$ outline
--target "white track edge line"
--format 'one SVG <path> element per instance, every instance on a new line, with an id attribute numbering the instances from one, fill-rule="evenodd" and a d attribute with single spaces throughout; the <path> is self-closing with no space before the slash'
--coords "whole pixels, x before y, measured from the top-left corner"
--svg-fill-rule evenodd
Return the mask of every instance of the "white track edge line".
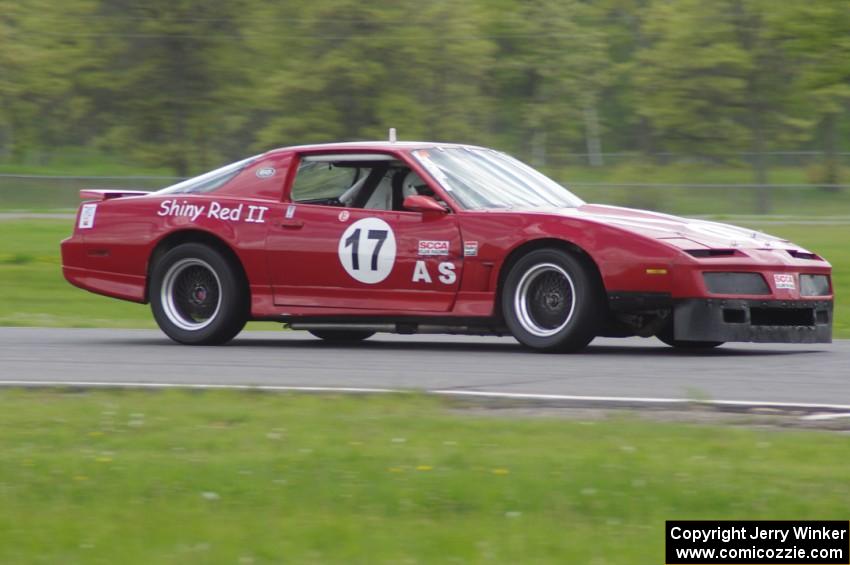
<path id="1" fill-rule="evenodd" d="M 842 413 L 840 412 L 838 413 L 817 413 L 804 416 L 800 418 L 801 420 L 812 421 L 823 421 L 839 419 L 845 419 L 850 418 L 850 412 L 846 412 Z"/>
<path id="2" fill-rule="evenodd" d="M 145 382 L 73 381 L 54 381 L 0 380 L 0 387 L 67 387 L 165 389 L 230 390 L 291 392 L 310 392 L 376 394 L 400 394 L 420 392 L 427 394 L 441 396 L 518 399 L 516 400 L 544 400 L 594 403 L 629 404 L 700 405 L 735 407 L 753 407 L 814 410 L 850 411 L 850 405 L 746 400 L 707 400 L 680 398 L 594 396 L 525 393 L 447 389 L 429 389 L 424 390 L 358 387 L 288 386 L 290 385 L 167 383 Z"/>
<path id="3" fill-rule="evenodd" d="M 767 401 L 745 400 L 709 400 L 678 398 L 633 397 L 595 396 L 522 393 L 513 393 L 486 391 L 456 390 L 431 390 L 425 392 L 438 395 L 463 396 L 476 396 L 494 398 L 505 398 L 539 400 L 560 400 L 582 402 L 617 403 L 626 404 L 635 403 L 658 404 L 683 404 L 746 407 L 785 408 L 841 410 L 850 410 L 850 405 Z"/>

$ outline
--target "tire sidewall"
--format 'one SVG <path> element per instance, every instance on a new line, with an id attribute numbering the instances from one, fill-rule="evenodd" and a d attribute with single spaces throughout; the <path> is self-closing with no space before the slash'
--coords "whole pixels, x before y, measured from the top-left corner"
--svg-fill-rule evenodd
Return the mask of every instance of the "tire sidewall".
<path id="1" fill-rule="evenodd" d="M 240 272 L 230 262 L 217 251 L 205 245 L 196 243 L 186 243 L 178 246 L 167 252 L 152 268 L 150 288 L 150 303 L 155 320 L 164 333 L 175 341 L 186 344 L 203 345 L 211 345 L 225 342 L 233 338 L 244 326 L 247 320 L 248 308 L 247 289 Z M 166 313 L 162 300 L 162 288 L 166 273 L 175 263 L 185 259 L 198 259 L 206 263 L 215 273 L 218 279 L 221 300 L 219 308 L 211 322 L 204 327 L 196 330 L 187 330 L 174 324 Z"/>
<path id="2" fill-rule="evenodd" d="M 531 252 L 519 259 L 511 268 L 506 278 L 501 299 L 502 313 L 507 326 L 516 339 L 528 347 L 542 351 L 576 351 L 587 345 L 596 335 L 606 314 L 602 291 L 587 265 L 573 255 L 557 249 L 540 249 Z M 556 333 L 550 336 L 538 336 L 528 331 L 522 324 L 516 311 L 514 298 L 523 275 L 535 266 L 546 263 L 551 263 L 563 269 L 572 281 L 574 308 L 567 324 Z"/>

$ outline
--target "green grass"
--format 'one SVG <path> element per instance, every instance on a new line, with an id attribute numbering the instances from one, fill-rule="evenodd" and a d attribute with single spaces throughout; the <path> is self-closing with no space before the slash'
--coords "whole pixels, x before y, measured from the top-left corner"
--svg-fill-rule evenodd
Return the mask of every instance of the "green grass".
<path id="1" fill-rule="evenodd" d="M 174 183 L 173 179 L 154 178 L 142 179 L 107 178 L 103 179 L 83 179 L 7 178 L 0 177 L 0 211 L 48 211 L 53 210 L 74 211 L 80 202 L 79 191 L 83 189 L 111 189 L 115 188 L 153 191 Z"/>
<path id="2" fill-rule="evenodd" d="M 613 204 L 652 209 L 676 214 L 693 215 L 759 213 L 759 190 L 748 188 L 679 188 L 674 185 L 703 184 L 754 184 L 752 169 L 742 164 L 675 163 L 664 165 L 635 162 L 623 162 L 602 167 L 572 166 L 551 171 L 553 178 L 557 178 L 588 202 Z M 850 190 L 833 191 L 827 190 L 772 187 L 769 191 L 767 213 L 801 215 L 850 215 Z M 805 167 L 778 166 L 770 169 L 768 182 L 777 185 L 799 185 L 818 184 L 817 176 L 812 173 L 812 165 Z M 592 183 L 659 184 L 672 186 L 658 187 L 605 187 L 579 186 L 583 182 Z M 850 182 L 850 170 L 844 170 L 844 183 Z"/>
<path id="3" fill-rule="evenodd" d="M 175 177 L 174 171 L 164 168 L 150 167 L 127 161 L 121 157 L 105 155 L 89 148 L 71 147 L 55 149 L 48 158 L 35 152 L 16 163 L 0 163 L 0 210 L 43 210 L 76 208 L 79 203 L 79 190 L 85 188 L 105 189 L 110 188 L 130 188 L 144 190 L 155 190 L 173 183 L 171 179 L 154 177 Z M 25 178 L 29 175 L 66 178 Z M 122 179 L 119 177 L 151 177 L 147 178 Z M 23 175 L 15 177 L 5 177 L 1 175 Z M 120 178 L 99 178 L 95 177 L 116 177 Z"/>
<path id="4" fill-rule="evenodd" d="M 156 327 L 149 310 L 146 306 L 107 298 L 86 292 L 70 285 L 62 276 L 59 243 L 72 232 L 73 220 L 17 220 L 13 221 L 0 221 L 0 241 L 4 242 L 0 252 L 0 325 L 16 326 L 99 327 Z"/>
<path id="5" fill-rule="evenodd" d="M 592 422 L 546 419 L 504 419 L 464 414 L 430 398 L 297 396 L 248 393 L 57 392 L 0 390 L 0 562 L 7 563 L 412 563 L 662 563 L 665 519 L 845 519 L 850 502 L 850 484 L 846 472 L 850 444 L 840 435 L 643 422 L 631 417 Z"/>
<path id="6" fill-rule="evenodd" d="M 64 147 L 52 149 L 49 155 L 35 151 L 14 162 L 6 162 L 0 163 L 0 174 L 26 174 L 49 175 L 112 176 L 125 175 L 129 176 L 142 175 L 161 175 L 170 176 L 175 173 L 170 169 L 162 167 L 152 167 L 128 160 L 122 155 L 108 155 L 90 148 L 80 147 Z"/>
<path id="7" fill-rule="evenodd" d="M 0 250 L 0 325 L 13 326 L 104 327 L 128 327 L 151 328 L 155 327 L 148 307 L 95 295 L 73 287 L 62 278 L 59 251 L 59 241 L 71 233 L 72 221 L 40 220 L 0 221 L 0 238 L 5 244 Z M 850 303 L 842 297 L 850 296 L 850 247 L 846 246 L 850 238 L 850 225 L 761 225 L 756 222 L 751 226 L 789 239 L 828 258 L 834 266 L 834 283 L 836 295 L 835 337 L 850 337 Z M 256 329 L 275 329 L 277 325 L 257 323 L 250 326 Z"/>
<path id="8" fill-rule="evenodd" d="M 681 188 L 677 187 L 647 188 L 576 187 L 572 190 L 586 202 L 607 204 L 652 210 L 679 215 L 691 216 L 751 214 L 758 214 L 757 191 L 753 189 L 731 188 Z M 765 213 L 778 215 L 801 216 L 842 216 L 850 218 L 850 189 L 835 193 L 817 189 L 801 189 L 771 188 L 770 193 L 770 206 Z"/>

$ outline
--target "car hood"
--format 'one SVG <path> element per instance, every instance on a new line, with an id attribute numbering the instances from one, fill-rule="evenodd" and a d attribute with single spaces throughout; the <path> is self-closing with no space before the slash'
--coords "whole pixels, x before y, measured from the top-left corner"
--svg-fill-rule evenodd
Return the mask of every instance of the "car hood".
<path id="1" fill-rule="evenodd" d="M 607 225 L 614 226 L 639 235 L 665 241 L 670 244 L 683 249 L 698 249 L 702 248 L 717 249 L 742 248 L 747 249 L 802 249 L 789 241 L 754 230 L 721 223 L 680 217 L 659 213 L 605 205 L 587 204 L 577 208 L 556 210 L 562 216 L 577 217 Z"/>

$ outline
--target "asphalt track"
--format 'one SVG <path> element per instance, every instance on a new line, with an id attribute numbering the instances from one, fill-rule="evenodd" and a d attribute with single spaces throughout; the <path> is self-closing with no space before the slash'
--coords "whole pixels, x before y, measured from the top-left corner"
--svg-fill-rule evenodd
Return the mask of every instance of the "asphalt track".
<path id="1" fill-rule="evenodd" d="M 709 352 L 689 353 L 674 350 L 653 339 L 596 339 L 584 353 L 569 355 L 536 354 L 523 349 L 511 338 L 418 335 L 404 336 L 380 334 L 363 343 L 342 346 L 325 343 L 304 332 L 245 332 L 225 347 L 193 347 L 177 345 L 155 330 L 0 328 L 0 385 L 47 382 L 90 383 L 152 383 L 206 385 L 244 385 L 445 391 L 464 394 L 480 391 L 507 395 L 547 395 L 583 397 L 708 400 L 850 406 L 850 340 L 839 340 L 831 344 L 799 345 L 733 344 Z"/>

